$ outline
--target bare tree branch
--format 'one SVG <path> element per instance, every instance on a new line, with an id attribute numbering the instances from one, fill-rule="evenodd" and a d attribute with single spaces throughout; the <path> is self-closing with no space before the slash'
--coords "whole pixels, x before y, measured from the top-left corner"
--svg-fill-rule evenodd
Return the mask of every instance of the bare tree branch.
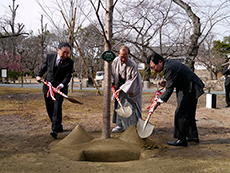
<path id="1" fill-rule="evenodd" d="M 99 0 L 98 1 L 97 9 L 95 6 L 92 1 L 93 0 L 90 0 L 90 2 L 92 5 L 95 11 L 95 13 L 97 17 L 97 18 L 102 30 L 102 35 L 103 35 L 106 42 L 108 42 L 108 40 L 106 36 L 104 25 L 103 25 L 99 15 L 99 12 L 101 1 Z"/>
<path id="2" fill-rule="evenodd" d="M 184 9 L 188 15 L 188 16 L 192 21 L 194 29 L 193 28 L 193 33 L 190 37 L 191 42 L 189 47 L 188 54 L 188 55 L 193 57 L 194 60 L 198 52 L 199 47 L 198 42 L 198 40 L 201 35 L 201 30 L 200 32 L 201 28 L 200 30 L 201 26 L 200 19 L 195 13 L 194 14 L 190 6 L 181 0 L 173 0 L 173 2 L 174 2 Z"/>

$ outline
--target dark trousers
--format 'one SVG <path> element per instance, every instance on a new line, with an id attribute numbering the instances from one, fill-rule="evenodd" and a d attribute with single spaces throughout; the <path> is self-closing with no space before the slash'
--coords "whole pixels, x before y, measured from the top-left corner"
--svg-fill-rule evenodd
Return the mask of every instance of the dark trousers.
<path id="1" fill-rule="evenodd" d="M 52 123 L 52 130 L 58 132 L 62 131 L 63 130 L 62 127 L 62 110 L 63 96 L 60 95 L 55 93 L 54 94 L 56 101 L 53 101 L 51 97 L 47 97 L 47 95 L 48 94 L 44 93 L 46 108 L 48 115 Z"/>
<path id="2" fill-rule="evenodd" d="M 225 85 L 225 94 L 226 104 L 230 106 L 230 95 L 229 97 L 230 93 L 230 85 Z"/>
<path id="3" fill-rule="evenodd" d="M 195 116 L 196 112 L 197 100 L 194 87 L 190 88 L 188 85 L 188 88 L 184 90 L 178 91 L 177 92 L 177 101 L 178 105 L 175 112 L 174 125 L 174 138 L 177 138 L 182 140 L 186 140 L 186 137 L 191 138 L 196 138 L 198 137 L 198 133 L 196 123 Z"/>
<path id="4" fill-rule="evenodd" d="M 116 111 L 114 110 L 112 122 L 115 123 L 116 123 L 117 126 L 122 126 L 124 130 L 128 128 L 130 126 L 134 124 L 137 125 L 138 119 L 141 118 L 141 114 L 134 101 L 128 97 L 128 95 L 122 91 L 121 90 L 119 97 L 120 100 L 122 105 L 125 106 L 130 106 L 131 110 L 132 108 L 132 113 L 130 117 L 126 118 L 119 115 L 118 115 Z M 115 109 L 120 108 L 120 106 L 117 101 L 116 99 L 114 107 Z"/>

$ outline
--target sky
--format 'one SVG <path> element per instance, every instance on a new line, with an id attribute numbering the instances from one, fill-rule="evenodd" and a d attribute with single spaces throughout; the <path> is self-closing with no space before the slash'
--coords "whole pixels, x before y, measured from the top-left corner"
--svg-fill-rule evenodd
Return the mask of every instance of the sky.
<path id="1" fill-rule="evenodd" d="M 16 12 L 16 23 L 23 23 L 25 26 L 25 31 L 32 30 L 36 33 L 38 32 L 38 28 L 40 31 L 40 27 L 41 23 L 40 24 L 41 15 L 42 11 L 40 7 L 35 0 L 16 0 L 15 3 L 15 7 L 18 3 L 19 6 Z M 12 0 L 0 0 L 0 15 L 1 19 L 4 15 L 6 15 L 10 16 L 11 14 L 9 6 L 10 4 L 12 7 Z M 45 21 L 42 23 L 47 23 L 44 18 L 43 20 Z"/>
<path id="2" fill-rule="evenodd" d="M 40 7 L 37 3 L 36 0 L 15 0 L 15 5 L 19 4 L 19 6 L 16 12 L 17 16 L 16 17 L 16 23 L 23 23 L 25 26 L 25 31 L 33 30 L 34 32 L 34 34 L 38 34 L 38 30 L 40 30 L 41 24 L 40 22 L 41 18 L 42 11 Z M 4 17 L 4 15 L 6 15 L 10 16 L 11 14 L 9 7 L 10 4 L 12 7 L 12 0 L 0 0 L 0 18 Z M 230 34 L 230 32 L 229 27 L 224 27 L 218 26 L 221 28 L 216 30 L 218 33 L 222 33 L 218 36 L 218 39 L 222 40 L 223 36 L 229 36 Z M 43 24 L 49 23 L 44 16 L 43 20 Z M 220 0 L 213 0 L 211 1 L 217 1 L 219 4 Z M 49 24 L 48 27 L 47 29 L 49 29 Z"/>

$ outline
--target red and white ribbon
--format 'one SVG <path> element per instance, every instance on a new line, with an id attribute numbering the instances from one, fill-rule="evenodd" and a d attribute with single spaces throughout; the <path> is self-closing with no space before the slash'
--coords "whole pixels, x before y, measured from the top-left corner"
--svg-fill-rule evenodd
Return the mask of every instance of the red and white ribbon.
<path id="1" fill-rule="evenodd" d="M 157 101 L 159 97 L 159 95 L 162 95 L 162 91 L 161 93 L 160 90 L 157 90 L 153 96 L 150 101 L 151 105 L 153 102 L 157 102 Z M 149 107 L 146 109 L 150 109 L 150 105 Z M 153 98 L 154 100 L 152 103 Z M 150 111 L 149 110 L 149 112 L 150 112 Z"/>
<path id="2" fill-rule="evenodd" d="M 46 81 L 46 83 L 49 89 L 47 93 L 47 97 L 49 97 L 49 94 L 51 96 L 52 100 L 55 100 L 53 101 L 57 100 L 55 99 L 53 90 L 54 88 L 50 82 L 47 83 Z"/>

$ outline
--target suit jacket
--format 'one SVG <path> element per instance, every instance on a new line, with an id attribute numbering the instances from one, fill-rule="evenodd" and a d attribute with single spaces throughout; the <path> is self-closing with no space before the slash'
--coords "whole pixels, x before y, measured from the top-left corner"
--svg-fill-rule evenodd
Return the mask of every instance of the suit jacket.
<path id="1" fill-rule="evenodd" d="M 186 90 L 189 86 L 190 88 L 191 91 L 193 86 L 194 86 L 196 91 L 196 98 L 197 98 L 203 94 L 205 92 L 203 90 L 204 86 L 203 82 L 200 79 L 194 72 L 185 65 L 180 62 L 176 60 L 166 59 L 164 62 L 163 69 L 163 73 L 166 80 L 166 89 L 161 98 L 164 102 L 167 102 L 173 92 L 173 91 L 175 87 L 177 91 L 181 91 Z"/>
<path id="2" fill-rule="evenodd" d="M 58 54 L 48 54 L 39 71 L 37 75 L 41 77 L 47 72 L 45 80 L 52 83 L 51 84 L 55 87 L 56 87 L 61 83 L 65 86 L 60 90 L 64 93 L 67 94 L 68 88 L 68 83 L 69 83 L 72 76 L 73 70 L 73 66 L 74 62 L 68 56 L 65 60 L 64 59 L 60 65 L 59 65 L 57 70 L 55 70 L 55 66 L 57 55 Z M 48 91 L 48 87 L 43 87 L 43 92 L 47 92 Z"/>
<path id="3" fill-rule="evenodd" d="M 230 83 L 230 70 L 228 70 L 228 66 L 225 66 L 222 72 L 223 75 L 225 75 L 225 86 L 228 86 Z"/>

